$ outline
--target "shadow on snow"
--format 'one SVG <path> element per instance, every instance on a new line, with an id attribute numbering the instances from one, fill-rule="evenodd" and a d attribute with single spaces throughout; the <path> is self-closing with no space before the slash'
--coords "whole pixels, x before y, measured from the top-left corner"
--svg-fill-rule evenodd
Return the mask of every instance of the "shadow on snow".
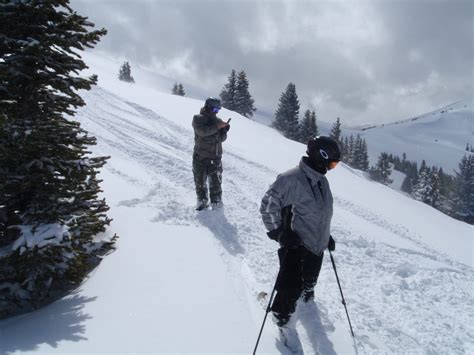
<path id="1" fill-rule="evenodd" d="M 9 354 L 17 351 L 26 352 L 37 350 L 40 345 L 44 344 L 56 348 L 61 341 L 70 341 L 76 342 L 88 340 L 84 337 L 85 327 L 83 323 L 92 317 L 82 311 L 86 303 L 94 301 L 96 297 L 89 298 L 74 293 L 45 307 L 30 313 L 0 321 L 0 354 Z"/>
<path id="2" fill-rule="evenodd" d="M 245 250 L 238 240 L 237 226 L 230 224 L 225 215 L 224 208 L 216 211 L 206 210 L 197 212 L 197 220 L 204 226 L 208 228 L 221 243 L 228 253 L 234 256 L 236 255 L 245 253 Z"/>
<path id="3" fill-rule="evenodd" d="M 296 321 L 299 321 L 305 329 L 308 337 L 315 352 L 318 353 L 328 355 L 336 355 L 333 344 L 328 338 L 325 327 L 322 322 L 320 312 L 315 302 L 311 301 L 307 303 L 299 302 L 296 313 Z"/>

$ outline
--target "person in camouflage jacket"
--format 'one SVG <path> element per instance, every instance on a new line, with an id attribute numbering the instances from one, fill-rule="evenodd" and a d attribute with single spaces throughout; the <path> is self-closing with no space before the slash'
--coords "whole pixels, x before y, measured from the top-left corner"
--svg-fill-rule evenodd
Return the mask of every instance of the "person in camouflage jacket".
<path id="1" fill-rule="evenodd" d="M 197 199 L 196 209 L 201 210 L 207 208 L 209 204 L 209 197 L 213 209 L 218 208 L 222 206 L 222 153 L 222 144 L 227 138 L 227 133 L 230 128 L 229 123 L 224 121 L 217 117 L 217 114 L 221 108 L 220 100 L 209 96 L 199 114 L 194 116 L 192 124 L 195 135 L 195 141 L 193 157 L 193 170 Z M 208 179 L 209 181 L 209 192 L 208 189 Z"/>

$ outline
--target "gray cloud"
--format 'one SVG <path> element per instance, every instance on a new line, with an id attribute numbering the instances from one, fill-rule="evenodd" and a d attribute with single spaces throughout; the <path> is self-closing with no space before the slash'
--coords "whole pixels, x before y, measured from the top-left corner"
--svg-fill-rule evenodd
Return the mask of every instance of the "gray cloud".
<path id="1" fill-rule="evenodd" d="M 182 82 L 200 86 L 210 94 L 218 94 L 232 68 L 246 71 L 250 80 L 250 89 L 258 107 L 274 111 L 281 93 L 289 82 L 295 83 L 303 110 L 309 107 L 316 109 L 321 119 L 332 122 L 338 115 L 346 125 L 389 121 L 420 114 L 461 99 L 473 97 L 473 3 L 469 1 L 416 0 L 412 1 L 342 1 L 182 0 L 131 1 L 127 0 L 72 0 L 70 5 L 81 14 L 89 17 L 99 27 L 105 27 L 110 31 L 97 48 L 128 59 L 133 63 L 151 67 Z"/>

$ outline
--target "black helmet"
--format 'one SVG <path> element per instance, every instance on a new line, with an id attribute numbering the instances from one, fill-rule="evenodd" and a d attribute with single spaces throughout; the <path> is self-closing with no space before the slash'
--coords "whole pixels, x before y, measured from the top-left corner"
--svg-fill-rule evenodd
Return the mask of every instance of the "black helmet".
<path id="1" fill-rule="evenodd" d="M 222 108 L 220 100 L 216 98 L 212 97 L 208 97 L 205 102 L 205 106 L 211 109 L 214 108 L 220 109 Z"/>
<path id="2" fill-rule="evenodd" d="M 326 165 L 332 161 L 340 161 L 341 157 L 341 152 L 339 147 L 337 143 L 333 138 L 325 136 L 318 136 L 309 139 L 307 146 L 307 150 L 306 152 L 311 160 L 315 163 L 319 165 Z"/>

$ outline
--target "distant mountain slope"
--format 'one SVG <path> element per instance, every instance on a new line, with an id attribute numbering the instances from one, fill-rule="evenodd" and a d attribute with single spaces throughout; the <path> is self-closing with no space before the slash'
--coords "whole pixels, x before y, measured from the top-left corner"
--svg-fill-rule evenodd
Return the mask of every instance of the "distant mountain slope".
<path id="1" fill-rule="evenodd" d="M 468 143 L 474 146 L 474 113 L 472 101 L 463 100 L 430 113 L 409 119 L 388 124 L 371 126 L 361 129 L 345 129 L 343 135 L 358 134 L 367 140 L 371 163 L 375 164 L 377 158 L 382 151 L 400 156 L 405 152 L 408 160 L 420 162 L 425 159 L 429 165 L 441 166 L 449 174 L 453 174 L 453 170 L 458 168 L 458 164 L 465 153 L 466 144 Z"/>

